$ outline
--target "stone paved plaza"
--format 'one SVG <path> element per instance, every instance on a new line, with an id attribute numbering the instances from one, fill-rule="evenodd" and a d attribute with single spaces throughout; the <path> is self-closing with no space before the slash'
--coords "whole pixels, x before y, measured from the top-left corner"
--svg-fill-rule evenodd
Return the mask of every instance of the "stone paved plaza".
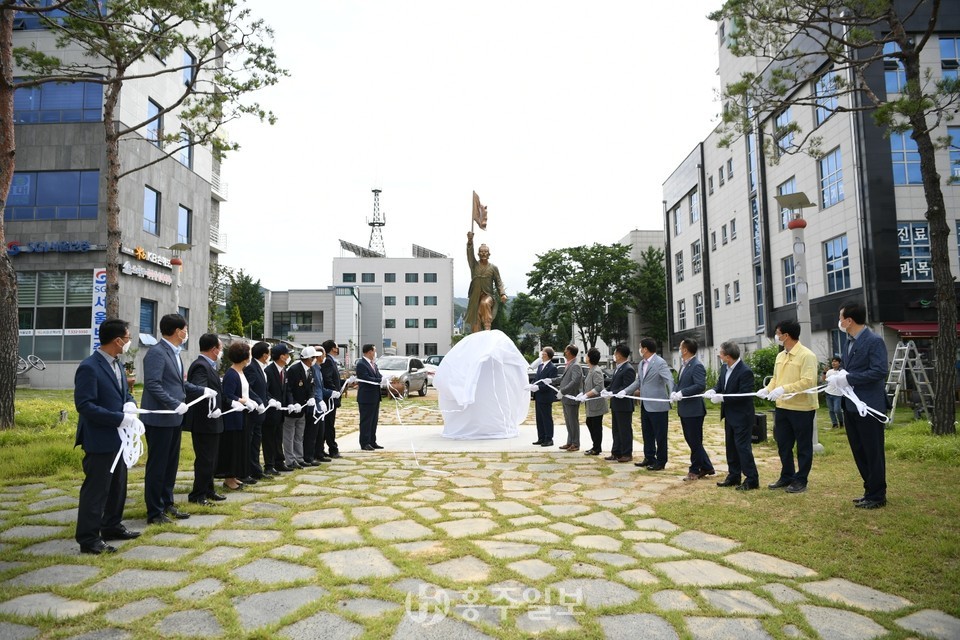
<path id="1" fill-rule="evenodd" d="M 371 455 L 357 451 L 355 433 L 340 437 L 345 458 L 232 493 L 222 508 L 192 509 L 193 516 L 172 526 L 154 527 L 133 516 L 125 523 L 145 533 L 110 556 L 81 556 L 73 537 L 78 486 L 65 489 L 38 482 L 0 487 L 0 640 L 39 638 L 121 639 L 126 638 L 341 638 L 448 639 L 549 637 L 738 640 L 777 638 L 870 639 L 896 633 L 943 640 L 960 638 L 960 620 L 886 593 L 746 548 L 740 543 L 657 517 L 657 498 L 680 483 L 686 449 L 675 429 L 671 429 L 672 462 L 665 475 L 638 471 L 634 466 L 525 445 L 525 452 L 418 452 L 395 450 Z M 131 472 L 129 511 L 142 515 L 142 466 Z M 713 461 L 722 462 L 721 434 L 713 430 L 707 437 Z M 177 499 L 184 503 L 192 474 L 181 471 Z M 761 463 L 761 477 L 770 477 L 777 462 L 767 456 Z M 532 428 L 525 424 L 520 439 L 528 444 Z M 436 423 L 435 417 L 425 412 L 418 423 Z M 717 490 L 709 478 L 697 490 Z M 381 426 L 385 433 L 405 427 Z"/>

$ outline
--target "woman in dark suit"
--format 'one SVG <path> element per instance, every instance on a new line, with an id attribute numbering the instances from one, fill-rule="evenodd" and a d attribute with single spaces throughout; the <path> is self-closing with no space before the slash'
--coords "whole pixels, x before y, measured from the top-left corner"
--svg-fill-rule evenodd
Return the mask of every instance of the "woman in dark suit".
<path id="1" fill-rule="evenodd" d="M 225 373 L 222 385 L 225 399 L 230 401 L 233 408 L 241 406 L 240 410 L 223 415 L 224 430 L 221 437 L 217 470 L 217 475 L 225 478 L 223 487 L 233 490 L 241 490 L 244 485 L 239 479 L 249 476 L 249 438 L 244 436 L 245 412 L 249 404 L 249 383 L 242 371 L 250 359 L 250 347 L 245 343 L 235 342 L 227 349 L 227 357 L 232 364 Z"/>

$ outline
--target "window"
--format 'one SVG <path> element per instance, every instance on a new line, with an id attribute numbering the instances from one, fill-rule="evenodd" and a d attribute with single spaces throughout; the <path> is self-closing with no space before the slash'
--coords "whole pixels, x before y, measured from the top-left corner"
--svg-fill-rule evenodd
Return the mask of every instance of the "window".
<path id="1" fill-rule="evenodd" d="M 408 356 L 419 356 L 419 344 L 415 343 L 407 343 L 405 346 L 405 354 Z"/>
<path id="2" fill-rule="evenodd" d="M 101 84 L 90 82 L 73 82 L 71 83 L 49 83 L 34 87 L 19 88 L 14 91 L 14 124 L 29 124 L 95 122 L 102 122 L 103 88 Z"/>
<path id="3" fill-rule="evenodd" d="M 784 303 L 789 304 L 797 302 L 796 277 L 794 259 L 792 255 L 782 260 L 784 279 Z"/>
<path id="4" fill-rule="evenodd" d="M 740 291 L 740 285 L 739 280 L 735 280 L 733 284 L 734 296 L 734 302 L 739 302 L 741 298 Z"/>
<path id="5" fill-rule="evenodd" d="M 179 143 L 180 148 L 178 158 L 179 162 L 184 166 L 191 169 L 193 168 L 193 134 L 188 130 L 184 128 L 181 131 Z"/>
<path id="6" fill-rule="evenodd" d="M 777 186 L 777 195 L 786 195 L 796 193 L 796 181 L 795 177 L 791 177 L 790 179 Z M 787 208 L 780 208 L 780 229 L 783 230 L 787 229 L 789 223 L 795 216 L 795 210 Z"/>
<path id="7" fill-rule="evenodd" d="M 424 273 L 424 282 L 427 283 L 436 283 L 437 281 L 437 273 Z"/>
<path id="8" fill-rule="evenodd" d="M 345 283 L 356 283 L 357 281 L 356 273 L 342 273 L 342 281 Z"/>
<path id="9" fill-rule="evenodd" d="M 438 302 L 438 296 L 424 296 L 423 300 L 424 306 L 437 306 Z"/>
<path id="10" fill-rule="evenodd" d="M 788 107 L 776 115 L 773 135 L 776 145 L 775 153 L 779 156 L 791 150 L 793 146 L 794 134 L 792 125 L 791 111 L 790 107 Z"/>
<path id="11" fill-rule="evenodd" d="M 405 296 L 405 306 L 419 306 L 419 300 L 418 296 Z"/>
<path id="12" fill-rule="evenodd" d="M 438 347 L 437 343 L 424 343 L 424 355 L 428 356 L 431 355 L 438 355 Z"/>
<path id="13" fill-rule="evenodd" d="M 851 288 L 851 283 L 847 239 L 846 234 L 823 243 L 828 293 L 842 291 Z"/>
<path id="14" fill-rule="evenodd" d="M 56 361 L 78 361 L 90 355 L 92 344 L 93 270 L 82 271 L 17 272 L 18 298 L 19 350 L 22 355 L 34 354 L 45 360 Z"/>
<path id="15" fill-rule="evenodd" d="M 323 332 L 323 312 L 273 312 L 273 321 L 274 337 L 278 337 L 282 338 L 290 335 L 296 332 Z"/>
<path id="16" fill-rule="evenodd" d="M 750 197 L 751 215 L 751 224 L 753 257 L 755 261 L 759 260 L 762 252 L 761 231 L 760 214 L 759 209 L 758 198 L 755 194 Z"/>
<path id="17" fill-rule="evenodd" d="M 824 122 L 837 110 L 838 104 L 838 94 L 841 81 L 841 75 L 835 71 L 831 70 L 820 77 L 817 81 L 815 87 L 816 104 L 815 115 L 815 122 L 818 126 Z"/>
<path id="18" fill-rule="evenodd" d="M 405 283 L 417 283 L 419 280 L 419 273 L 405 273 Z"/>
<path id="19" fill-rule="evenodd" d="M 950 138 L 949 150 L 950 168 L 950 176 L 955 181 L 954 184 L 960 184 L 960 126 L 956 127 L 948 127 L 948 134 Z"/>
<path id="20" fill-rule="evenodd" d="M 186 50 L 183 51 L 182 66 L 183 66 L 182 75 L 183 84 L 188 86 L 193 82 L 195 75 L 195 66 L 197 62 L 196 57 Z"/>
<path id="21" fill-rule="evenodd" d="M 144 203 L 143 214 L 144 218 L 143 227 L 145 231 L 154 235 L 159 236 L 160 213 L 160 193 L 145 185 L 144 190 Z"/>
<path id="22" fill-rule="evenodd" d="M 722 186 L 725 184 L 724 172 L 724 168 L 722 166 L 718 169 L 718 173 L 719 185 Z"/>
<path id="23" fill-rule="evenodd" d="M 846 336 L 846 332 L 842 332 L 837 328 L 835 328 L 830 331 L 831 352 L 833 356 L 838 356 L 842 358 L 842 354 L 845 352 Z"/>
<path id="24" fill-rule="evenodd" d="M 736 221 L 735 219 L 731 219 L 729 225 L 730 234 L 731 242 L 737 238 Z"/>
<path id="25" fill-rule="evenodd" d="M 931 250 L 928 222 L 902 222 L 897 224 L 901 280 L 905 282 L 920 281 L 932 281 Z"/>
<path id="26" fill-rule="evenodd" d="M 192 211 L 182 205 L 178 205 L 178 216 L 177 243 L 191 244 L 192 236 Z"/>
<path id="27" fill-rule="evenodd" d="M 701 242 L 698 240 L 691 244 L 691 256 L 692 274 L 699 274 L 702 269 L 702 257 Z"/>
<path id="28" fill-rule="evenodd" d="M 686 307 L 685 300 L 682 299 L 678 301 L 677 306 L 678 313 L 677 315 L 678 331 L 682 331 L 686 329 Z"/>
<path id="29" fill-rule="evenodd" d="M 954 80 L 958 79 L 958 69 L 960 69 L 960 37 L 946 37 L 942 36 L 939 38 L 940 46 L 942 77 L 945 79 L 950 79 Z"/>
<path id="30" fill-rule="evenodd" d="M 674 235 L 677 236 L 682 232 L 682 219 L 680 209 L 680 207 L 676 207 L 672 212 L 674 223 Z"/>
<path id="31" fill-rule="evenodd" d="M 724 245 L 728 244 L 728 228 L 725 223 L 721 228 L 721 236 L 722 244 Z"/>
<path id="32" fill-rule="evenodd" d="M 757 333 L 763 331 L 765 324 L 765 306 L 763 292 L 763 272 L 760 264 L 754 264 L 754 271 L 755 298 L 756 310 L 756 315 Z"/>
<path id="33" fill-rule="evenodd" d="M 405 322 L 405 328 L 409 329 L 414 328 L 418 328 L 419 326 L 419 320 L 417 319 L 406 319 Z"/>
<path id="34" fill-rule="evenodd" d="M 713 176 L 711 175 L 712 176 L 708 176 L 708 194 L 713 194 L 714 190 L 714 185 Z"/>
<path id="35" fill-rule="evenodd" d="M 64 220 L 87 219 L 96 220 L 98 216 L 99 171 L 51 171 L 47 172 L 15 172 L 12 181 L 4 212 L 4 220 L 10 221 L 23 220 Z"/>
<path id="36" fill-rule="evenodd" d="M 711 249 L 712 251 L 716 251 L 717 247 L 717 238 L 716 233 L 715 231 L 711 231 L 710 235 L 711 241 Z"/>
<path id="37" fill-rule="evenodd" d="M 424 319 L 424 328 L 430 329 L 434 329 L 438 328 L 438 323 L 437 319 L 426 318 L 428 319 Z"/>
<path id="38" fill-rule="evenodd" d="M 147 119 L 150 121 L 145 125 L 146 129 L 146 139 L 160 148 L 163 134 L 163 118 L 161 113 L 162 109 L 159 105 L 151 99 L 148 99 L 147 114 Z"/>
<path id="39" fill-rule="evenodd" d="M 695 326 L 702 326 L 704 323 L 704 301 L 702 292 L 694 293 L 694 295 Z"/>
<path id="40" fill-rule="evenodd" d="M 714 297 L 714 307 L 716 308 L 720 308 L 720 304 L 721 302 L 720 297 L 720 293 L 719 288 L 715 288 L 713 289 Z"/>
<path id="41" fill-rule="evenodd" d="M 901 93 L 906 84 L 906 78 L 904 66 L 902 60 L 896 55 L 900 53 L 900 48 L 898 44 L 893 42 L 886 42 L 883 47 L 885 84 L 887 94 Z"/>
<path id="42" fill-rule="evenodd" d="M 396 320 L 394 319 L 385 319 L 385 323 L 384 328 L 389 329 L 395 329 L 396 327 Z"/>
<path id="43" fill-rule="evenodd" d="M 900 133 L 896 132 L 890 132 L 890 138 L 894 185 L 922 184 L 922 180 L 919 154 L 916 141 L 912 139 L 909 131 Z"/>
<path id="44" fill-rule="evenodd" d="M 688 200 L 689 208 L 689 218 L 691 226 L 700 219 L 700 214 L 699 197 L 698 193 L 695 189 L 689 196 Z"/>
<path id="45" fill-rule="evenodd" d="M 827 208 L 838 203 L 844 199 L 842 175 L 841 152 L 839 146 L 822 158 L 819 162 L 822 208 Z"/>
<path id="46" fill-rule="evenodd" d="M 384 276 L 384 282 L 387 283 L 395 283 L 396 281 L 396 274 L 394 273 L 385 273 Z"/>
<path id="47" fill-rule="evenodd" d="M 730 284 L 725 284 L 724 287 L 725 301 L 725 305 L 730 305 L 732 300 L 731 295 L 731 291 Z"/>
<path id="48" fill-rule="evenodd" d="M 384 296 L 384 306 L 395 306 L 396 304 L 396 296 Z"/>
<path id="49" fill-rule="evenodd" d="M 40 30 L 49 28 L 45 22 L 44 18 L 54 21 L 58 24 L 62 24 L 62 19 L 68 15 L 64 9 L 56 9 L 55 10 L 45 11 L 42 15 L 37 13 L 26 13 L 19 11 L 14 12 L 14 30 Z M 42 1 L 31 3 L 37 6 L 50 6 L 53 4 L 52 0 L 40 0 Z"/>
<path id="50" fill-rule="evenodd" d="M 361 273 L 361 281 L 364 283 L 374 283 L 376 280 L 374 273 Z"/>
<path id="51" fill-rule="evenodd" d="M 727 161 L 727 177 L 728 179 L 732 179 L 734 174 L 733 167 L 733 161 L 730 157 Z"/>
<path id="52" fill-rule="evenodd" d="M 682 250 L 675 255 L 675 274 L 677 283 L 683 282 L 684 278 L 684 272 L 683 255 Z"/>
<path id="53" fill-rule="evenodd" d="M 140 304 L 139 329 L 139 333 L 153 335 L 157 335 L 157 302 L 149 299 L 141 299 Z"/>
<path id="54" fill-rule="evenodd" d="M 188 325 L 189 325 L 190 316 L 190 312 L 189 308 L 183 307 L 178 307 L 178 313 L 186 320 Z M 183 346 L 186 348 L 186 345 Z"/>

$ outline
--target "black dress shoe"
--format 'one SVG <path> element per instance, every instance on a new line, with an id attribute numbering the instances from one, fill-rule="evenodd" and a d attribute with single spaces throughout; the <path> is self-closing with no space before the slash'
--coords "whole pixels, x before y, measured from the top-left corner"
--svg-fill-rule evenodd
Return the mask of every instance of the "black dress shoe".
<path id="1" fill-rule="evenodd" d="M 338 453 L 340 452 L 333 453 L 335 452 L 331 452 L 329 455 L 330 458 L 335 459 L 342 458 L 341 454 Z"/>
<path id="2" fill-rule="evenodd" d="M 702 470 L 697 473 L 698 477 L 701 478 L 705 477 L 709 475 L 710 476 L 715 475 L 715 471 L 714 469 L 710 469 L 708 470 Z"/>
<path id="3" fill-rule="evenodd" d="M 208 507 L 213 506 L 213 502 L 205 498 L 197 499 L 188 499 L 189 503 L 200 505 L 198 506 Z"/>
<path id="4" fill-rule="evenodd" d="M 191 516 L 188 513 L 181 511 L 174 505 L 171 505 L 166 508 L 165 513 L 169 516 L 176 519 L 187 519 Z"/>
<path id="5" fill-rule="evenodd" d="M 264 469 L 264 476 L 270 476 L 279 475 L 279 472 L 275 469 L 271 467 L 268 467 Z"/>
<path id="6" fill-rule="evenodd" d="M 151 525 L 156 524 L 160 525 L 165 524 L 172 524 L 174 521 L 165 514 L 160 515 L 148 518 L 147 523 Z"/>
<path id="7" fill-rule="evenodd" d="M 276 471 L 282 473 L 286 473 L 291 472 L 294 470 L 291 468 L 284 464 L 280 465 L 277 465 L 275 468 Z"/>
<path id="8" fill-rule="evenodd" d="M 651 464 L 655 464 L 655 461 L 651 460 L 647 458 L 643 458 L 640 462 L 634 463 L 636 467 L 647 467 L 651 465 Z"/>
<path id="9" fill-rule="evenodd" d="M 332 458 L 325 455 L 316 459 L 317 462 L 331 462 Z"/>
<path id="10" fill-rule="evenodd" d="M 91 545 L 80 545 L 80 553 L 85 554 L 99 555 L 106 553 L 114 553 L 118 550 L 112 546 L 107 544 L 101 540 Z"/>
<path id="11" fill-rule="evenodd" d="M 739 491 L 744 491 L 755 490 L 759 489 L 759 481 L 754 481 L 746 480 L 735 488 Z"/>
<path id="12" fill-rule="evenodd" d="M 364 445 L 360 448 L 364 451 L 375 451 L 375 448 L 371 445 Z"/>
<path id="13" fill-rule="evenodd" d="M 807 489 L 807 484 L 799 481 L 794 481 L 786 488 L 786 492 L 793 494 L 805 492 Z"/>
<path id="14" fill-rule="evenodd" d="M 213 501 L 223 501 L 227 499 L 225 496 L 216 492 L 207 495 L 206 498 Z"/>
<path id="15" fill-rule="evenodd" d="M 255 485 L 258 481 L 257 479 L 252 477 L 253 476 L 248 476 L 246 477 L 241 479 L 241 481 L 245 484 Z"/>
<path id="16" fill-rule="evenodd" d="M 866 499 L 861 501 L 856 504 L 856 508 L 866 509 L 870 510 L 882 508 L 886 505 L 886 499 L 874 500 L 870 500 Z"/>
<path id="17" fill-rule="evenodd" d="M 612 455 L 605 457 L 604 460 L 609 461 L 616 461 L 618 460 L 618 456 Z"/>
<path id="18" fill-rule="evenodd" d="M 373 443 L 372 445 L 374 449 L 384 449 L 384 447 L 376 443 Z"/>
<path id="19" fill-rule="evenodd" d="M 315 467 L 320 466 L 320 462 L 319 462 L 315 460 L 304 460 L 304 465 L 306 466 Z"/>
<path id="20" fill-rule="evenodd" d="M 773 483 L 768 485 L 768 489 L 774 490 L 779 488 L 788 487 L 792 482 L 781 477 L 777 481 Z"/>
<path id="21" fill-rule="evenodd" d="M 738 486 L 740 483 L 740 479 L 736 477 L 728 475 L 723 481 L 716 483 L 718 487 L 727 487 Z"/>
<path id="22" fill-rule="evenodd" d="M 866 500 L 867 499 L 863 496 L 860 497 L 852 499 L 853 504 L 858 504 Z"/>
<path id="23" fill-rule="evenodd" d="M 101 530 L 101 537 L 103 541 L 120 540 L 129 540 L 134 539 L 140 536 L 142 532 L 130 530 L 122 524 L 115 528 Z"/>
<path id="24" fill-rule="evenodd" d="M 540 446 L 545 447 L 549 447 L 554 446 L 554 444 L 553 440 L 550 440 L 542 442 Z"/>
<path id="25" fill-rule="evenodd" d="M 539 440 L 534 442 L 531 445 L 538 446 L 542 445 L 543 441 Z"/>
<path id="26" fill-rule="evenodd" d="M 585 450 L 584 455 L 593 456 L 599 455 L 600 451 L 594 449 L 590 449 L 586 451 Z"/>
<path id="27" fill-rule="evenodd" d="M 649 471 L 657 471 L 664 470 L 666 465 L 658 462 L 655 462 L 647 467 L 648 472 Z"/>

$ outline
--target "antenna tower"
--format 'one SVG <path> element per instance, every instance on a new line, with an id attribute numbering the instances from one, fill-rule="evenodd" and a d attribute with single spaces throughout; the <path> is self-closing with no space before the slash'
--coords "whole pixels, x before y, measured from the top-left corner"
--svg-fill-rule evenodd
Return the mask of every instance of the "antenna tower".
<path id="1" fill-rule="evenodd" d="M 379 199 L 380 189 L 372 189 L 374 195 L 373 218 L 367 220 L 367 224 L 371 227 L 371 231 L 368 248 L 371 251 L 385 257 L 385 248 L 381 229 L 385 224 L 385 216 L 380 212 Z"/>

